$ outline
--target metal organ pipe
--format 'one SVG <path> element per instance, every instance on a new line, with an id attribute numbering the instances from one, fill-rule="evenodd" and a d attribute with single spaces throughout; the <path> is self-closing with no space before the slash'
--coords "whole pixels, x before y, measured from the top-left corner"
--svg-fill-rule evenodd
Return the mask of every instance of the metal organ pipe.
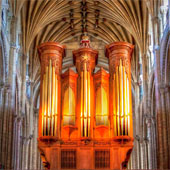
<path id="1" fill-rule="evenodd" d="M 80 132 L 80 137 L 91 137 L 92 125 L 91 119 L 92 115 L 92 114 L 91 110 L 93 109 L 91 105 L 91 99 L 93 98 L 92 93 L 93 95 L 92 82 L 90 81 L 93 81 L 92 74 L 93 71 L 95 67 L 97 61 L 98 53 L 96 50 L 92 50 L 90 47 L 82 46 L 81 48 L 75 51 L 73 51 L 74 61 L 75 64 L 78 71 L 78 72 L 80 79 L 79 78 L 80 86 L 78 89 L 80 88 L 81 93 L 80 94 L 80 106 L 77 107 L 80 107 L 80 120 L 79 124 Z M 88 44 L 89 43 L 88 39 L 86 42 L 85 40 L 85 44 L 81 43 L 84 45 Z"/>
<path id="2" fill-rule="evenodd" d="M 113 93 L 112 93 L 110 98 L 114 99 L 109 102 L 113 102 L 111 110 L 113 117 L 114 126 L 113 124 L 114 132 L 113 130 L 114 135 L 112 136 L 128 136 L 133 137 L 132 116 L 132 107 L 131 86 L 131 72 L 130 61 L 133 48 L 133 45 L 130 44 L 125 42 L 116 42 L 106 46 L 106 54 L 109 59 L 109 69 L 111 77 L 110 82 L 110 88 L 111 88 Z"/>
<path id="3" fill-rule="evenodd" d="M 127 166 L 128 160 L 133 147 L 132 107 L 131 80 L 131 73 L 130 60 L 133 49 L 133 45 L 125 42 L 115 42 L 107 46 L 106 47 L 106 55 L 109 59 L 109 73 L 102 68 L 96 72 L 94 72 L 98 57 L 98 52 L 90 47 L 89 39 L 85 36 L 81 39 L 81 47 L 77 50 L 73 51 L 73 59 L 77 70 L 76 74 L 70 67 L 68 70 L 61 74 L 62 64 L 62 60 L 64 53 L 64 46 L 59 45 L 58 43 L 50 42 L 41 44 L 38 48 L 40 58 L 41 66 L 40 99 L 39 116 L 39 132 L 38 145 L 45 166 L 51 169 L 61 169 L 65 168 L 78 169 L 96 169 L 96 167 L 111 169 L 125 169 Z M 61 167 L 66 164 L 68 166 Z"/>
<path id="4" fill-rule="evenodd" d="M 91 116 L 90 109 L 91 111 L 90 106 L 90 74 L 88 70 L 87 69 L 87 64 L 85 61 L 82 66 L 83 70 L 82 72 L 81 70 L 81 106 L 82 110 L 81 113 L 81 131 L 82 131 L 81 133 L 82 137 L 90 137 L 90 128 L 91 130 L 90 123 L 90 118 Z"/>
<path id="5" fill-rule="evenodd" d="M 39 119 L 39 137 L 46 136 L 52 136 L 57 137 L 58 133 L 58 121 L 60 110 L 60 108 L 58 102 L 60 102 L 60 88 L 59 90 L 60 84 L 60 78 L 62 62 L 62 58 L 64 53 L 64 46 L 62 46 L 57 43 L 52 42 L 48 42 L 40 45 L 38 48 L 41 64 L 41 79 L 40 98 Z"/>

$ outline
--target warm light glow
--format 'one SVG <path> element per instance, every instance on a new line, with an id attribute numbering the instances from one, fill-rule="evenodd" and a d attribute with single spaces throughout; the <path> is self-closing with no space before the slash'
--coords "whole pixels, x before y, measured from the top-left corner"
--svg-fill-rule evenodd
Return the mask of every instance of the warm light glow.
<path id="1" fill-rule="evenodd" d="M 56 66 L 53 58 L 49 57 L 44 65 L 44 71 L 42 76 L 41 105 L 41 115 L 42 117 L 41 126 L 43 136 L 57 136 L 57 130 L 59 130 L 60 124 L 61 122 L 63 126 L 70 125 L 75 126 L 78 124 L 81 137 L 90 137 L 93 129 L 93 122 L 97 126 L 103 125 L 105 126 L 112 127 L 113 129 L 114 136 L 119 136 L 130 135 L 131 129 L 131 118 L 132 114 L 131 103 L 131 81 L 129 75 L 128 70 L 123 57 L 118 58 L 116 61 L 114 60 L 110 62 L 115 62 L 111 67 L 114 67 L 110 81 L 109 79 L 109 74 L 101 68 L 100 72 L 93 74 L 92 75 L 92 71 L 95 67 L 95 58 L 91 58 L 91 53 L 87 53 L 86 49 L 84 49 L 84 53 L 80 55 L 77 51 L 76 55 L 78 54 L 76 62 L 76 67 L 78 71 L 79 78 L 77 83 L 73 83 L 73 73 L 69 72 L 68 74 L 70 78 L 66 76 L 64 81 L 68 81 L 69 87 L 68 85 L 62 94 L 62 100 L 61 113 L 60 108 L 61 97 L 60 92 L 62 84 L 60 74 L 56 72 Z M 78 93 L 78 101 L 79 99 L 78 109 L 79 113 L 77 113 L 77 94 L 74 93 Z M 110 101 L 112 104 L 112 108 L 113 110 L 110 114 Z M 71 83 L 77 87 L 73 90 Z M 76 114 L 79 114 L 78 122 L 76 119 Z M 113 86 L 111 91 L 109 90 L 110 86 Z M 113 115 L 110 118 L 109 115 Z M 110 93 L 112 93 L 110 98 Z M 62 118 L 60 121 L 60 117 Z"/>
<path id="2" fill-rule="evenodd" d="M 75 96 L 73 91 L 70 86 L 65 92 L 64 96 L 63 105 L 63 123 L 64 127 L 66 125 L 75 125 Z"/>
<path id="3" fill-rule="evenodd" d="M 122 64 L 122 60 L 119 61 L 119 66 L 117 66 L 116 71 L 116 72 L 113 77 L 113 111 L 114 119 L 114 132 L 115 136 L 129 135 L 130 131 L 130 101 L 130 97 L 129 95 L 130 91 L 129 86 L 129 82 L 127 74 L 125 70 L 125 68 Z"/>
<path id="4" fill-rule="evenodd" d="M 81 81 L 81 136 L 84 137 L 90 137 L 90 131 L 91 123 L 90 119 L 91 115 L 90 110 L 91 110 L 90 105 L 90 101 L 91 103 L 90 98 L 91 93 L 90 86 L 90 79 L 91 79 L 89 70 L 87 70 L 87 64 L 88 63 L 84 62 L 82 67 L 84 68 L 82 72 L 81 70 L 81 77 L 80 75 Z M 89 56 L 85 56 L 84 59 L 87 59 L 88 57 Z"/>
<path id="5" fill-rule="evenodd" d="M 96 97 L 96 125 L 106 125 L 107 127 L 108 123 L 108 97 L 106 92 L 104 88 L 102 87 L 101 87 L 97 90 Z"/>
<path id="6" fill-rule="evenodd" d="M 58 88 L 57 81 L 57 77 L 55 74 L 55 69 L 52 65 L 52 60 L 49 60 L 49 65 L 45 67 L 45 72 L 43 76 L 42 93 L 42 130 L 43 136 L 54 136 L 56 135 L 57 125 L 57 104 L 58 95 L 57 97 L 58 92 L 56 91 L 58 91 L 57 86 Z"/>

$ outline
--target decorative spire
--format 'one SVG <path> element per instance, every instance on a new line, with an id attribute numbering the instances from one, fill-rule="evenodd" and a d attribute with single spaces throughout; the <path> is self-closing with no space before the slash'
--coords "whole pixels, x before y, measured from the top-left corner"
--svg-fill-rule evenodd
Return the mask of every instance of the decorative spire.
<path id="1" fill-rule="evenodd" d="M 82 38 L 81 43 L 80 41 L 80 45 L 81 47 L 79 48 L 91 48 L 90 45 L 90 41 L 88 36 L 87 35 L 83 35 Z"/>

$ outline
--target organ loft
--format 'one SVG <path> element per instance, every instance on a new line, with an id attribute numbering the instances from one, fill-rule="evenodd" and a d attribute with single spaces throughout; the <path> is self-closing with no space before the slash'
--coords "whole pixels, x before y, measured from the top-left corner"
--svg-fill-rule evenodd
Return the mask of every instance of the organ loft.
<path id="1" fill-rule="evenodd" d="M 82 169 L 86 170 L 93 169 L 126 169 L 133 147 L 132 93 L 131 90 L 131 57 L 133 50 L 133 45 L 126 42 L 115 42 L 105 46 L 105 57 L 107 57 L 109 64 L 109 72 L 102 68 L 95 72 L 95 68 L 98 61 L 98 51 L 91 48 L 89 40 L 87 36 L 83 36 L 80 44 L 80 48 L 72 52 L 73 56 L 73 60 L 76 70 L 69 68 L 63 73 L 61 72 L 62 68 L 62 61 L 65 55 L 65 51 L 66 47 L 55 42 L 50 42 L 42 43 L 38 48 L 39 55 L 41 66 L 40 97 L 39 116 L 38 146 L 45 169 L 54 169 L 58 170 L 65 169 Z"/>

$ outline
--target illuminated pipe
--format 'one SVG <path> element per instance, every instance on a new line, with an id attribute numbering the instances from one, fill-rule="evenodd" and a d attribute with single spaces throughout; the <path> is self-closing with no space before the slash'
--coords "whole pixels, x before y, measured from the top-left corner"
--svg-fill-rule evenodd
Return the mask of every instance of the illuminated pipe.
<path id="1" fill-rule="evenodd" d="M 117 68 L 119 68 L 117 65 L 116 72 L 116 84 L 117 94 L 116 92 L 117 97 L 116 102 L 117 100 L 117 111 L 116 109 L 117 117 L 117 122 L 118 136 L 120 135 L 120 104 L 119 89 L 119 69 Z"/>
<path id="2" fill-rule="evenodd" d="M 39 56 L 40 56 L 41 68 L 41 79 L 42 87 L 40 91 L 40 99 L 39 120 L 39 137 L 46 136 L 57 136 L 57 126 L 59 126 L 57 122 L 57 117 L 60 113 L 59 106 L 60 101 L 59 97 L 60 92 L 58 86 L 59 82 L 56 80 L 58 75 L 59 77 L 61 73 L 62 62 L 62 58 L 64 53 L 64 46 L 62 46 L 57 43 L 53 42 L 42 43 L 38 48 Z"/>
<path id="3" fill-rule="evenodd" d="M 71 125 L 76 125 L 77 121 L 75 121 L 76 115 L 76 99 L 77 93 L 76 95 L 77 83 L 77 73 L 75 73 L 72 69 L 68 69 L 68 70 L 64 72 L 61 76 L 62 78 L 61 83 L 62 81 L 62 89 L 64 89 L 62 95 L 63 102 L 62 103 L 62 126 Z M 77 118 L 80 118 L 81 120 L 81 113 L 79 117 L 77 114 Z M 63 128 L 65 127 L 60 127 Z M 81 90 L 80 88 L 79 90 Z"/>
<path id="4" fill-rule="evenodd" d="M 59 76 L 55 75 L 56 79 L 55 77 L 56 82 L 55 83 L 55 111 L 54 122 L 55 120 L 54 127 L 54 136 L 57 136 L 57 131 L 58 119 L 57 115 L 58 117 L 58 77 Z"/>
<path id="5" fill-rule="evenodd" d="M 44 118 L 45 116 L 45 121 L 44 125 L 45 133 L 44 134 L 45 136 L 49 134 L 47 134 L 48 125 L 47 120 L 48 120 L 47 115 L 48 117 L 48 65 L 46 68 L 46 74 L 45 78 L 46 76 L 45 89 L 45 113 L 44 111 L 45 115 Z"/>
<path id="6" fill-rule="evenodd" d="M 115 91 L 116 87 L 116 78 L 114 73 L 113 78 L 113 116 L 114 122 L 113 120 L 114 126 L 113 124 L 114 128 L 114 135 L 117 136 L 117 123 L 116 119 L 117 121 L 116 116 L 116 89 Z"/>
<path id="7" fill-rule="evenodd" d="M 119 112 L 120 116 L 119 114 L 120 120 L 120 135 L 124 135 L 122 134 L 123 130 L 122 120 L 123 108 L 122 110 L 123 102 L 122 104 L 123 100 L 122 102 L 123 95 L 122 86 L 122 72 L 121 61 L 120 59 L 119 70 L 119 84 L 120 88 L 119 86 L 120 100 L 119 98 L 120 104 L 120 114 Z"/>
<path id="8" fill-rule="evenodd" d="M 103 95 L 103 88 L 102 87 L 100 88 L 101 92 L 101 100 L 100 98 L 101 102 L 101 113 L 102 117 L 101 115 L 101 121 L 104 122 L 104 116 L 103 118 L 104 114 L 102 101 Z"/>
<path id="9" fill-rule="evenodd" d="M 128 136 L 128 77 L 126 75 L 126 133 Z"/>
<path id="10" fill-rule="evenodd" d="M 109 87 L 108 83 L 109 79 L 109 73 L 108 73 L 102 68 L 97 72 L 95 73 L 93 77 L 94 79 L 96 97 L 96 104 L 95 108 L 96 108 L 95 114 L 96 120 L 96 126 L 100 125 L 104 125 L 109 127 L 108 120 L 108 97 Z"/>
<path id="11" fill-rule="evenodd" d="M 115 121 L 119 124 L 117 126 L 118 136 L 123 135 L 127 135 L 133 137 L 132 116 L 132 107 L 131 86 L 131 74 L 130 61 L 132 52 L 134 47 L 130 44 L 125 42 L 116 42 L 106 46 L 106 55 L 109 59 L 109 69 L 111 77 L 115 74 L 116 74 L 116 89 L 114 86 L 112 82 L 113 80 L 110 81 L 110 86 L 112 90 L 115 88 L 116 102 L 116 109 L 117 121 Z M 110 108 L 113 109 L 113 114 L 115 109 L 115 108 Z M 113 99 L 114 98 L 114 94 L 109 95 L 113 95 Z M 109 98 L 112 99 L 112 96 Z M 115 107 L 114 105 L 113 103 L 113 107 Z"/>
<path id="12" fill-rule="evenodd" d="M 116 73 L 114 74 L 115 78 L 115 84 L 114 88 L 115 94 L 115 109 L 114 107 L 115 113 L 115 117 L 116 125 L 115 123 L 116 129 L 116 136 L 118 136 L 118 118 L 117 111 L 118 107 L 117 94 L 117 74 Z"/>
<path id="13" fill-rule="evenodd" d="M 123 90 L 124 92 L 123 88 L 124 90 L 123 81 L 123 73 L 122 60 L 120 60 L 120 66 L 121 74 L 120 72 L 121 82 L 120 86 L 121 88 L 121 126 L 122 130 L 121 128 L 122 132 L 122 135 L 124 135 L 124 120 L 123 122 L 124 116 L 124 95 Z"/>
<path id="14" fill-rule="evenodd" d="M 44 114 L 45 108 L 44 110 L 45 98 L 45 73 L 43 76 L 42 92 L 42 114 L 43 112 L 42 118 L 43 116 L 42 121 L 42 127 L 45 127 L 44 126 Z M 44 129 L 42 128 L 42 134 L 44 134 Z"/>
<path id="15" fill-rule="evenodd" d="M 129 95 L 129 81 L 127 77 L 127 93 L 128 105 L 127 114 L 128 118 L 127 116 L 128 120 L 128 132 L 127 130 L 129 136 L 130 130 L 130 105 L 129 98 L 130 100 Z"/>
<path id="16" fill-rule="evenodd" d="M 50 132 L 51 126 L 50 128 L 51 122 L 51 83 L 52 85 L 51 79 L 52 81 L 51 76 L 52 78 L 51 72 L 52 74 L 51 67 L 51 60 L 49 60 L 49 69 L 48 82 L 49 80 L 48 85 L 48 136 L 50 136 Z"/>
<path id="17" fill-rule="evenodd" d="M 83 71 L 81 71 L 81 136 L 85 135 L 84 134 L 83 132 L 84 130 L 84 117 L 83 112 L 84 114 L 83 107 Z"/>
<path id="18" fill-rule="evenodd" d="M 127 100 L 126 95 L 126 76 L 125 67 L 123 67 L 123 88 L 124 86 L 123 90 L 123 94 L 124 106 L 123 104 L 124 108 L 124 116 L 123 114 L 124 118 L 124 135 L 128 134 L 126 132 L 126 98 Z"/>
<path id="19" fill-rule="evenodd" d="M 52 115 L 51 120 L 51 136 L 54 136 L 54 110 L 55 96 L 55 69 L 56 68 L 52 67 L 52 100 L 51 113 L 51 117 Z"/>
<path id="20" fill-rule="evenodd" d="M 80 49 L 73 51 L 73 56 L 74 62 L 78 71 L 78 73 L 80 77 L 78 85 L 81 90 L 81 93 L 77 95 L 81 98 L 80 105 L 76 106 L 81 109 L 80 110 L 81 117 L 80 122 L 78 122 L 79 127 L 81 134 L 80 132 L 80 137 L 84 138 L 89 137 L 91 137 L 91 133 L 90 133 L 93 129 L 91 121 L 92 116 L 91 113 L 91 109 L 90 101 L 91 97 L 93 94 L 89 93 L 94 90 L 92 89 L 91 91 L 90 87 L 92 79 L 91 78 L 91 74 L 93 71 L 95 67 L 97 61 L 98 53 L 97 51 L 92 49 L 88 47 L 88 48 L 83 46 L 85 41 L 85 44 L 87 44 L 90 42 L 87 40 L 83 40 L 81 44 L 82 44 L 82 47 Z M 89 73 L 89 77 L 88 79 L 88 75 Z M 93 88 L 92 85 L 91 88 Z"/>
<path id="21" fill-rule="evenodd" d="M 90 136 L 90 130 L 91 128 L 89 127 L 91 126 L 90 122 L 91 124 L 90 119 L 91 115 L 90 110 L 90 74 L 91 73 L 87 72 L 87 86 L 88 94 L 87 92 L 88 96 L 88 136 Z"/>
<path id="22" fill-rule="evenodd" d="M 130 107 L 129 120 L 130 124 L 129 125 L 130 128 L 133 127 L 133 121 L 132 108 L 132 99 L 131 101 L 132 97 L 132 92 L 133 91 L 129 90 L 129 97 L 130 101 L 129 106 Z M 131 89 L 131 75 L 129 75 L 129 89 Z M 129 134 L 131 136 L 133 136 L 133 131 L 130 131 Z"/>
<path id="23" fill-rule="evenodd" d="M 120 63 L 118 67 L 119 69 L 119 108 L 120 112 L 119 110 L 119 116 L 120 130 L 120 135 L 122 135 L 122 120 L 121 122 L 122 118 L 121 116 L 122 114 L 122 92 L 121 85 L 122 87 L 121 83 L 122 85 L 121 78 L 121 61 L 118 62 Z"/>
<path id="24" fill-rule="evenodd" d="M 84 67 L 84 103 L 83 101 L 84 109 L 84 134 L 86 138 L 87 136 L 88 127 L 87 124 L 87 110 L 88 110 L 87 106 L 88 108 L 87 103 L 87 76 L 86 63 L 84 65 L 85 69 Z"/>

